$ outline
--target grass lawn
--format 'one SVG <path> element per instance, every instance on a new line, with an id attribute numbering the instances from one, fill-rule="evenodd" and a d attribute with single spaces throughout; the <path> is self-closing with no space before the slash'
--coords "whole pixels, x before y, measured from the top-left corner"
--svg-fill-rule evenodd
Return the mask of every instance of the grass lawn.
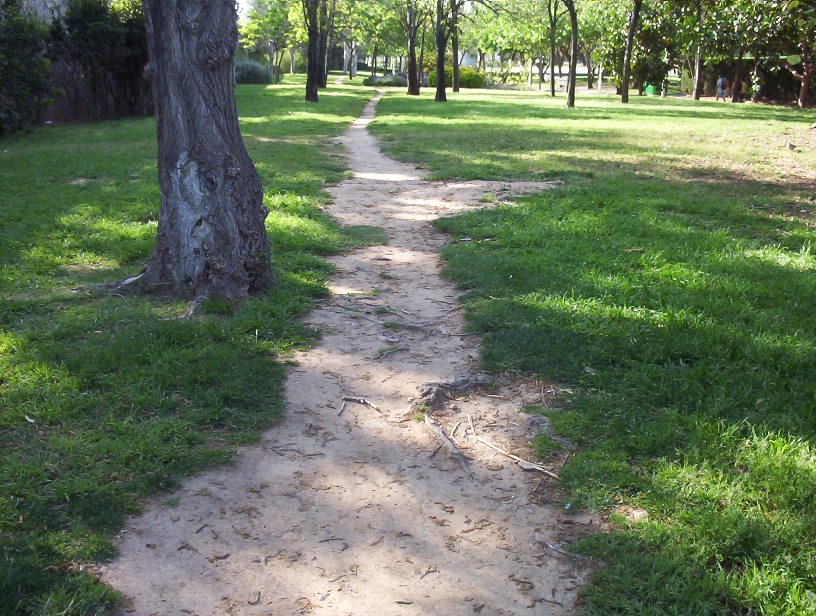
<path id="1" fill-rule="evenodd" d="M 579 98 L 577 110 L 565 110 L 564 101 L 525 93 L 475 91 L 454 95 L 446 105 L 393 93 L 382 102 L 373 128 L 392 155 L 427 166 L 439 177 L 561 179 L 564 187 L 486 211 L 476 211 L 437 223 L 454 240 L 445 252 L 448 274 L 461 286 L 471 329 L 484 335 L 483 364 L 488 370 L 536 373 L 570 388 L 559 409 L 544 409 L 557 428 L 580 447 L 561 474 L 570 494 L 566 506 L 616 511 L 643 509 L 649 516 L 636 522 L 613 512 L 614 532 L 585 539 L 575 548 L 603 561 L 585 595 L 585 614 L 731 614 L 801 615 L 816 613 L 816 252 L 816 137 L 814 113 L 782 108 L 635 97 L 627 107 L 610 98 Z"/>
<path id="2" fill-rule="evenodd" d="M 138 511 L 141 497 L 170 490 L 181 476 L 230 459 L 238 444 L 251 440 L 280 417 L 284 371 L 279 358 L 291 349 L 307 345 L 315 335 L 296 320 L 326 291 L 327 264 L 319 257 L 381 237 L 374 229 L 341 229 L 320 211 L 326 183 L 342 178 L 345 164 L 327 138 L 340 134 L 361 111 L 370 89 L 335 86 L 316 106 L 303 103 L 302 79 L 277 87 L 241 86 L 237 94 L 246 143 L 263 179 L 271 215 L 267 221 L 279 284 L 270 296 L 249 301 L 234 311 L 213 303 L 200 319 L 177 319 L 185 305 L 146 297 L 120 297 L 78 290 L 82 285 L 116 280 L 139 271 L 154 245 L 159 198 L 155 167 L 155 132 L 152 118 L 48 128 L 0 142 L 0 378 L 0 615 L 93 615 L 118 601 L 114 593 L 82 571 L 113 553 L 112 540 L 127 514 Z"/>

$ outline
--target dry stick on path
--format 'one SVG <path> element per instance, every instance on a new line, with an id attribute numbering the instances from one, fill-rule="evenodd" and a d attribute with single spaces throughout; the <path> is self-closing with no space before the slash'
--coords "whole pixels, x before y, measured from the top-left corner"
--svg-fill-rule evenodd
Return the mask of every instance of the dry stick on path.
<path id="1" fill-rule="evenodd" d="M 429 432 L 437 438 L 448 453 L 449 457 L 455 460 L 466 473 L 472 476 L 472 472 L 470 468 L 468 460 L 461 452 L 453 441 L 447 436 L 442 428 L 434 423 L 426 412 L 424 419 L 424 423 Z"/>
<path id="2" fill-rule="evenodd" d="M 560 477 L 556 474 L 546 469 L 542 466 L 525 460 L 485 440 L 480 437 L 476 437 L 475 440 L 487 446 L 495 451 L 516 461 L 521 468 L 525 470 L 536 470 L 559 481 L 560 481 Z"/>
<path id="3" fill-rule="evenodd" d="M 347 396 L 343 398 L 343 401 L 351 402 L 367 406 L 373 409 L 381 414 L 384 414 L 384 411 L 372 403 L 368 400 L 362 397 Z"/>

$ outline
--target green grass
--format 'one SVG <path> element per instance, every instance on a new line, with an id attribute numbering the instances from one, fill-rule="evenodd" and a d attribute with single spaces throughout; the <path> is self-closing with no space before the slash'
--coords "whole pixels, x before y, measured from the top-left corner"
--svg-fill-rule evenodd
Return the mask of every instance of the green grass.
<path id="1" fill-rule="evenodd" d="M 382 233 L 369 227 L 343 230 L 320 210 L 327 200 L 324 186 L 345 176 L 344 162 L 328 138 L 339 134 L 359 114 L 370 91 L 360 88 L 331 88 L 316 106 L 303 104 L 301 83 L 275 87 L 245 86 L 237 90 L 245 140 L 266 187 L 266 202 L 272 211 L 267 222 L 279 284 L 269 296 L 249 300 L 239 307 L 211 301 L 196 319 L 179 319 L 186 305 L 147 297 L 120 297 L 77 290 L 83 285 L 120 279 L 139 270 L 154 244 L 159 197 L 155 168 L 155 136 L 152 118 L 40 129 L 0 144 L 0 405 L 0 614 L 73 615 L 97 614 L 119 601 L 114 592 L 80 570 L 114 554 L 111 540 L 128 514 L 138 511 L 142 496 L 172 489 L 182 476 L 231 459 L 238 444 L 251 440 L 280 417 L 284 369 L 279 357 L 314 340 L 315 334 L 297 321 L 315 299 L 325 295 L 328 266 L 320 257 L 363 242 L 380 241 Z"/>
<path id="2" fill-rule="evenodd" d="M 461 287 L 471 330 L 484 335 L 483 363 L 486 370 L 534 373 L 560 381 L 574 390 L 558 410 L 546 410 L 555 427 L 580 447 L 561 473 L 570 494 L 567 506 L 611 510 L 633 506 L 648 511 L 648 519 L 633 523 L 613 514 L 614 531 L 585 538 L 575 548 L 602 561 L 585 593 L 584 614 L 694 615 L 731 614 L 799 615 L 816 613 L 816 293 L 816 135 L 807 130 L 815 114 L 791 109 L 636 97 L 628 107 L 610 98 L 578 98 L 579 109 L 564 110 L 562 100 L 517 93 L 468 92 L 443 105 L 393 94 L 384 100 L 373 128 L 394 156 L 428 166 L 437 177 L 561 179 L 563 187 L 487 211 L 473 212 L 437 223 L 442 232 L 474 241 L 452 243 L 445 251 L 448 273 Z"/>

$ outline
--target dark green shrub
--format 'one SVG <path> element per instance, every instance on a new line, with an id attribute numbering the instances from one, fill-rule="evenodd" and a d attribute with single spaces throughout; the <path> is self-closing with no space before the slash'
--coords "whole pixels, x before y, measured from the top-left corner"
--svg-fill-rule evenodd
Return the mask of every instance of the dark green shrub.
<path id="1" fill-rule="evenodd" d="M 0 0 L 0 135 L 6 134 L 19 130 L 36 122 L 42 112 L 49 104 L 52 91 L 50 76 L 50 65 L 45 55 L 46 49 L 44 28 L 39 22 L 23 13 L 20 0 Z"/>
<path id="2" fill-rule="evenodd" d="M 484 86 L 485 80 L 484 74 L 470 67 L 462 67 L 460 70 L 460 86 L 463 88 L 480 88 Z M 445 83 L 447 87 L 452 87 L 452 67 L 447 67 L 445 71 Z M 429 85 L 434 88 L 437 82 L 436 75 L 436 71 L 429 72 Z"/>
<path id="3" fill-rule="evenodd" d="M 63 92 L 49 113 L 57 119 L 76 120 L 96 120 L 124 116 L 149 114 L 153 108 L 150 84 L 145 75 L 145 66 L 148 60 L 145 23 L 140 0 L 68 0 L 64 14 L 52 23 L 49 41 L 49 56 L 53 65 L 52 77 L 56 87 Z"/>
<path id="4" fill-rule="evenodd" d="M 462 67 L 460 70 L 460 86 L 464 88 L 480 88 L 484 86 L 485 80 L 485 75 L 482 73 L 470 67 Z"/>
<path id="5" fill-rule="evenodd" d="M 267 67 L 257 62 L 250 60 L 243 60 L 236 62 L 235 71 L 236 83 L 241 84 L 266 84 L 270 83 L 270 75 Z"/>

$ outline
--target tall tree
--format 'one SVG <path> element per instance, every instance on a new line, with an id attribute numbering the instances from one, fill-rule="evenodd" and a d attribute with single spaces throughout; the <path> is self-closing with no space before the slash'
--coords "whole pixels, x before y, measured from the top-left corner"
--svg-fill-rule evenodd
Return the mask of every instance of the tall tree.
<path id="1" fill-rule="evenodd" d="M 428 15 L 427 9 L 420 0 L 397 0 L 396 7 L 406 39 L 408 62 L 408 95 L 420 95 L 421 82 L 421 68 L 418 63 L 417 56 L 417 44 L 419 34 L 423 28 Z"/>
<path id="2" fill-rule="evenodd" d="M 789 71 L 800 83 L 800 88 L 797 100 L 799 107 L 804 108 L 808 106 L 811 86 L 816 70 L 816 2 L 803 0 L 787 0 L 783 5 L 784 20 L 790 31 L 790 40 L 798 47 L 800 60 L 798 64 L 792 65 L 786 62 L 786 67 Z"/>
<path id="3" fill-rule="evenodd" d="M 197 299 L 215 296 L 237 298 L 268 289 L 273 281 L 268 242 L 264 222 L 268 212 L 262 203 L 263 191 L 259 177 L 241 139 L 234 95 L 234 56 L 238 38 L 236 8 L 233 2 L 205 2 L 193 0 L 143 0 L 153 84 L 158 142 L 158 174 L 162 198 L 156 247 L 146 268 L 135 282 L 143 286 Z"/>
<path id="4" fill-rule="evenodd" d="M 246 19 L 239 29 L 241 43 L 244 48 L 262 51 L 268 54 L 270 71 L 273 81 L 277 84 L 280 74 L 280 68 L 284 55 L 284 50 L 292 44 L 293 25 L 288 21 L 289 7 L 286 0 L 252 0 L 251 6 Z"/>
<path id="5" fill-rule="evenodd" d="M 435 37 L 437 49 L 436 60 L 436 85 L 435 102 L 447 102 L 445 76 L 445 61 L 448 39 L 448 8 L 446 0 L 436 0 L 436 10 Z"/>
<path id="6" fill-rule="evenodd" d="M 624 56 L 623 71 L 621 89 L 621 102 L 625 103 L 629 103 L 629 86 L 631 71 L 633 46 L 639 20 L 639 16 L 643 0 L 633 0 L 632 11 L 630 16 Z"/>
<path id="7" fill-rule="evenodd" d="M 579 50 L 579 41 L 578 20 L 574 0 L 563 0 L 569 14 L 571 33 L 571 45 L 570 60 L 568 78 L 567 103 L 567 108 L 573 108 L 575 105 L 575 94 L 577 75 L 577 62 Z"/>
<path id="8" fill-rule="evenodd" d="M 305 25 L 308 34 L 307 55 L 307 75 L 305 101 L 310 102 L 318 102 L 321 79 L 322 64 L 320 60 L 320 6 L 323 0 L 301 0 Z"/>

